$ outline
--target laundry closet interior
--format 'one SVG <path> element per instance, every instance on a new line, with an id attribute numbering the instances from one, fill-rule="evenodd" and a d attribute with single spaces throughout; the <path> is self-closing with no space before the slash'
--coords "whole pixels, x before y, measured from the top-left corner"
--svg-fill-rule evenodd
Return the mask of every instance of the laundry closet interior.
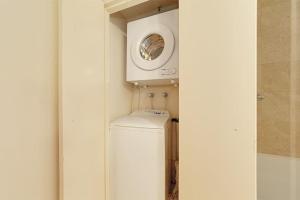
<path id="1" fill-rule="evenodd" d="M 179 143 L 179 83 L 180 85 L 178 56 L 179 50 L 178 9 L 178 1 L 170 0 L 149 1 L 110 13 L 106 15 L 105 51 L 106 109 L 106 142 L 107 196 L 109 200 L 129 199 L 134 200 L 142 198 L 146 200 L 153 198 L 158 200 L 171 199 L 178 199 L 178 169 L 179 157 L 178 153 Z"/>

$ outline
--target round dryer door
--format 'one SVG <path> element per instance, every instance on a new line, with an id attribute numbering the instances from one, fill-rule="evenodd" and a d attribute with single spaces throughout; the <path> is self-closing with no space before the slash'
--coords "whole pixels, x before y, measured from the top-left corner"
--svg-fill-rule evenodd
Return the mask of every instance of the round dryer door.
<path id="1" fill-rule="evenodd" d="M 156 24 L 158 25 L 154 25 L 147 30 L 143 32 L 134 40 L 131 46 L 131 57 L 133 61 L 137 67 L 143 70 L 150 71 L 160 68 L 166 64 L 172 55 L 174 50 L 175 42 L 173 33 L 165 26 L 160 24 Z"/>

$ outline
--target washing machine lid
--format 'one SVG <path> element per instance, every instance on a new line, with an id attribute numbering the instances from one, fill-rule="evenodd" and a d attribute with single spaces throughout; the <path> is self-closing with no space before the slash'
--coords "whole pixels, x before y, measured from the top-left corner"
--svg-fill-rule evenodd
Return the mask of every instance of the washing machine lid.
<path id="1" fill-rule="evenodd" d="M 159 129 L 163 129 L 165 126 L 169 118 L 169 113 L 166 111 L 151 110 L 148 110 L 144 111 L 140 111 L 134 112 L 130 115 L 119 118 L 111 122 L 111 127 L 127 127 L 138 128 Z"/>

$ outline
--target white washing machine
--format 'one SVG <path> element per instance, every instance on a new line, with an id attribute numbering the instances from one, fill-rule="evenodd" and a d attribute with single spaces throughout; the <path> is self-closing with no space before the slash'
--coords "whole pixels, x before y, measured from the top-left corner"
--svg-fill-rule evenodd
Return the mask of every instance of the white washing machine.
<path id="1" fill-rule="evenodd" d="M 127 28 L 127 81 L 142 85 L 158 85 L 173 84 L 178 82 L 179 72 L 179 67 L 178 54 L 179 48 L 178 42 L 179 38 L 178 33 L 178 9 L 174 10 L 152 16 L 134 21 L 128 23 Z"/>
<path id="2" fill-rule="evenodd" d="M 109 188 L 110 200 L 166 200 L 168 192 L 169 172 L 168 151 L 169 153 L 168 136 L 168 129 L 169 113 L 166 111 L 148 110 L 150 111 L 143 111 L 135 112 L 130 115 L 120 118 L 112 122 L 110 126 L 110 149 L 109 180 L 110 186 Z"/>

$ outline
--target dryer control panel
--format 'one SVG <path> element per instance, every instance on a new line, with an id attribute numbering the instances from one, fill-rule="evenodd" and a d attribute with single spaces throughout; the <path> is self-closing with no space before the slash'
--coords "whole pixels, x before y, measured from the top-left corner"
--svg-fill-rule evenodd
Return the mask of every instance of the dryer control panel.
<path id="1" fill-rule="evenodd" d="M 176 74 L 176 68 L 164 69 L 165 68 L 161 69 L 161 75 L 171 75 Z"/>

